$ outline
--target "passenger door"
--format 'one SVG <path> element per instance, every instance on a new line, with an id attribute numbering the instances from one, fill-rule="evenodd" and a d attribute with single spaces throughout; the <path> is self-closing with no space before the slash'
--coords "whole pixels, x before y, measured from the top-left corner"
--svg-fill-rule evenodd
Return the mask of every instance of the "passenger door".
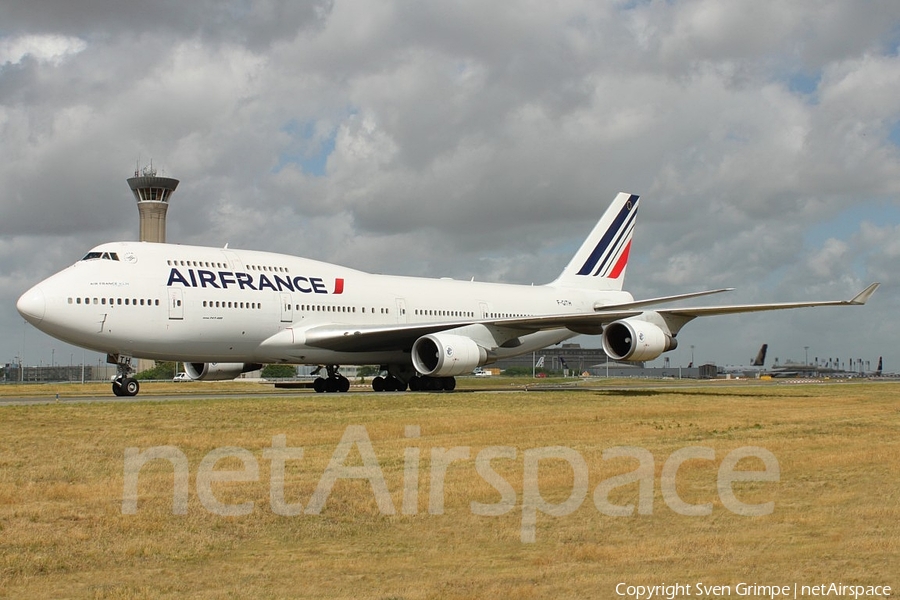
<path id="1" fill-rule="evenodd" d="M 168 312 L 170 320 L 183 320 L 184 316 L 183 295 L 183 289 L 176 287 L 168 287 Z"/>

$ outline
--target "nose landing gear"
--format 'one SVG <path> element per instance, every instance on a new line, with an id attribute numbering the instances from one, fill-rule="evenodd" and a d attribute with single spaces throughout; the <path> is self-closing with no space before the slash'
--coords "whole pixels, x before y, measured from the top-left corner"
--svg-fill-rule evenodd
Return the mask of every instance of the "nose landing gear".
<path id="1" fill-rule="evenodd" d="M 117 375 L 112 382 L 112 391 L 117 396 L 134 397 L 140 392 L 140 383 L 130 375 L 135 371 L 131 363 L 132 359 L 129 357 L 118 355 L 107 355 L 107 362 L 117 365 Z"/>

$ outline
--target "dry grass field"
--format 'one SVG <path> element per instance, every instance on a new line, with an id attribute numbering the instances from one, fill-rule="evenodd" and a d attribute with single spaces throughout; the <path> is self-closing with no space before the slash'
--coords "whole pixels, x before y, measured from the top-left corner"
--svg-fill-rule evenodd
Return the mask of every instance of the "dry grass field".
<path id="1" fill-rule="evenodd" d="M 616 585 L 702 584 L 731 586 L 731 597 L 770 597 L 738 594 L 737 584 L 788 585 L 852 584 L 900 586 L 900 383 L 779 384 L 742 387 L 710 385 L 653 389 L 326 395 L 301 392 L 288 396 L 193 398 L 155 401 L 149 384 L 138 401 L 116 403 L 66 402 L 0 407 L 0 596 L 19 598 L 370 598 L 374 599 L 617 598 Z M 771 515 L 739 515 L 724 506 L 716 478 L 725 456 L 744 447 L 762 447 L 777 458 L 779 480 L 734 482 L 734 495 L 745 504 L 775 503 Z M 147 461 L 138 472 L 136 512 L 123 515 L 126 448 L 166 447 L 188 459 L 187 514 L 173 514 L 173 463 L 160 459 Z M 676 472 L 675 489 L 684 503 L 712 505 L 709 515 L 687 516 L 673 510 L 664 497 L 662 471 L 673 452 L 694 447 L 710 448 L 714 458 L 686 460 Z M 535 507 L 524 468 L 540 447 L 557 453 L 537 462 L 536 481 L 544 510 L 537 510 L 533 543 L 523 542 L 523 504 Z M 303 455 L 284 461 L 283 500 L 296 514 L 276 514 L 271 489 L 277 481 L 272 438 L 280 435 Z M 603 457 L 603 450 L 621 446 L 644 448 L 653 458 L 653 477 L 640 482 L 608 479 L 636 470 L 637 459 Z M 635 506 L 647 481 L 653 486 L 650 510 L 618 517 L 602 513 L 595 503 L 595 490 L 611 488 L 606 505 Z M 212 451 L 232 447 L 213 467 L 220 477 L 242 472 L 245 480 L 219 481 L 197 476 Z M 318 514 L 306 514 L 316 489 L 333 473 L 363 477 L 337 477 Z M 488 472 L 475 465 L 480 451 L 498 445 L 516 456 L 491 460 Z M 560 449 L 583 458 L 588 478 L 585 492 Z M 210 509 L 209 495 L 228 507 L 246 504 L 245 515 L 227 516 Z M 389 494 L 388 513 L 374 491 L 382 477 Z M 762 459 L 746 458 L 736 469 L 762 471 Z M 360 442 L 340 444 L 347 432 L 363 433 L 372 445 Z M 493 505 L 499 516 L 476 514 L 472 502 Z M 689 597 L 729 597 L 722 591 L 698 594 L 693 586 Z M 442 498 L 436 497 L 442 464 L 446 465 Z M 379 467 L 363 470 L 374 454 Z M 333 458 L 343 471 L 326 469 Z"/>

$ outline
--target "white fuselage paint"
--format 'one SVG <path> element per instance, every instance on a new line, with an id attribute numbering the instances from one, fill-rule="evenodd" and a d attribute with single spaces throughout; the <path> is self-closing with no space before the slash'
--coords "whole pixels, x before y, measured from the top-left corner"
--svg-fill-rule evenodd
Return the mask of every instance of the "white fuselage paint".
<path id="1" fill-rule="evenodd" d="M 632 301 L 628 292 L 582 290 L 549 286 L 532 286 L 378 275 L 304 258 L 266 252 L 138 242 L 112 242 L 93 249 L 98 253 L 115 253 L 119 260 L 97 258 L 81 261 L 38 284 L 24 295 L 19 305 L 44 312 L 29 319 L 36 327 L 59 339 L 100 352 L 140 358 L 200 362 L 241 362 L 315 364 L 411 364 L 409 353 L 397 350 L 357 352 L 335 351 L 304 345 L 301 332 L 315 325 L 362 326 L 455 321 L 481 321 L 508 317 L 590 313 L 598 302 L 612 304 Z M 566 340 L 578 334 L 564 328 L 521 334 L 515 348 L 492 347 L 492 358 L 518 355 Z M 284 331 L 298 332 L 295 345 L 263 345 L 264 341 Z M 476 338 L 482 325 L 453 329 Z"/>

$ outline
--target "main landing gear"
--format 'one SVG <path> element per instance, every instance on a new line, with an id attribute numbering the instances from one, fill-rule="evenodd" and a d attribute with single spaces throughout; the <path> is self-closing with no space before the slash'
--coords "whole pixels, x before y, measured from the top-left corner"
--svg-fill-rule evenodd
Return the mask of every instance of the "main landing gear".
<path id="1" fill-rule="evenodd" d="M 372 387 L 375 392 L 388 391 L 404 391 L 408 389 L 411 391 L 451 391 L 455 389 L 456 383 L 455 378 L 451 377 L 444 377 L 414 376 L 405 382 L 391 375 L 384 377 L 379 376 L 374 378 L 372 382 Z"/>
<path id="2" fill-rule="evenodd" d="M 417 391 L 453 391 L 457 385 L 454 377 L 439 377 L 421 376 L 410 367 L 389 365 L 380 367 L 387 374 L 376 376 L 372 381 L 372 389 L 376 392 Z M 336 365 L 324 365 L 327 372 L 327 377 L 317 377 L 313 383 L 314 390 L 318 393 L 324 393 L 349 392 L 350 384 L 349 380 L 338 372 L 340 367 Z M 316 376 L 324 366 L 320 366 L 311 373 Z"/>
<path id="3" fill-rule="evenodd" d="M 432 391 L 452 391 L 456 385 L 455 377 L 439 377 L 421 376 L 413 368 L 392 365 L 382 366 L 382 370 L 387 371 L 388 375 L 375 377 L 372 382 L 372 387 L 375 392 L 388 391 Z"/>
<path id="4" fill-rule="evenodd" d="M 338 373 L 339 365 L 326 365 L 327 374 L 327 378 L 318 377 L 314 380 L 313 385 L 314 390 L 318 393 L 328 392 L 326 393 L 345 392 L 349 391 L 350 383 L 348 379 L 342 375 Z M 322 368 L 321 366 L 312 372 L 315 376 Z"/>
<path id="5" fill-rule="evenodd" d="M 130 357 L 107 355 L 107 362 L 116 364 L 117 368 L 117 374 L 112 383 L 112 391 L 117 396 L 134 397 L 140 392 L 140 383 L 130 375 L 134 372 Z"/>

